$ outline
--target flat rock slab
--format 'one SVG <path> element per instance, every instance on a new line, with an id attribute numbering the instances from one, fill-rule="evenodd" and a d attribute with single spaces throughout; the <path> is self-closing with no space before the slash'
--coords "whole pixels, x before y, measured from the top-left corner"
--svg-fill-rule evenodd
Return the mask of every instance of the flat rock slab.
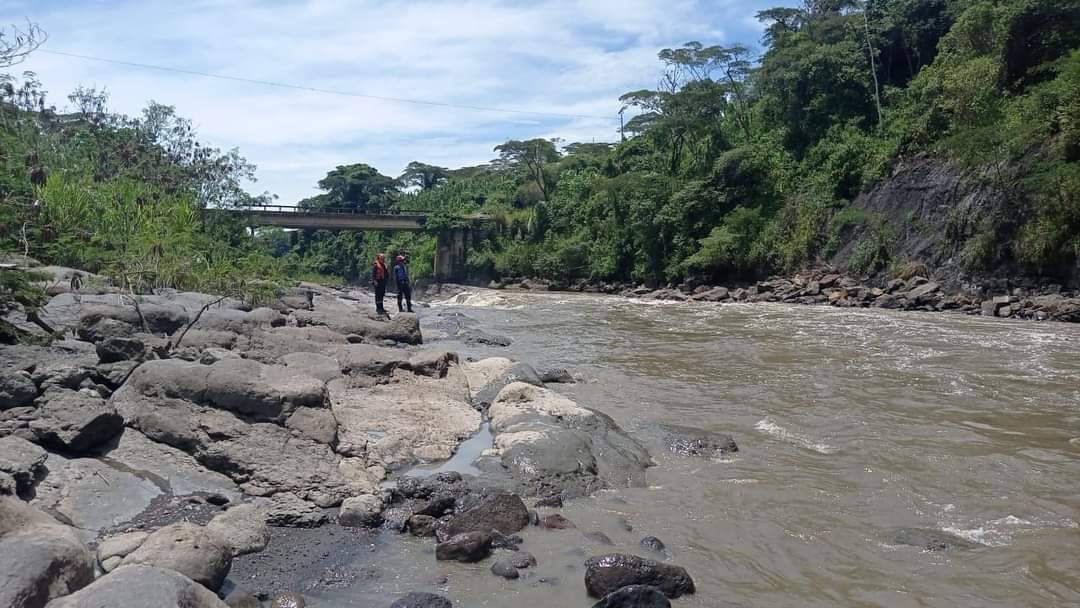
<path id="1" fill-rule="evenodd" d="M 73 594 L 51 602 L 47 608 L 229 608 L 226 604 L 207 588 L 176 572 L 162 568 L 143 565 L 134 565 L 121 568 L 97 580 L 87 587 Z"/>
<path id="2" fill-rule="evenodd" d="M 115 446 L 102 457 L 116 468 L 125 469 L 142 478 L 151 480 L 166 491 L 178 496 L 201 493 L 222 495 L 232 501 L 238 501 L 242 496 L 236 484 L 227 476 L 210 470 L 198 463 L 194 457 L 174 447 L 151 440 L 135 429 L 126 429 Z"/>
<path id="3" fill-rule="evenodd" d="M 99 397 L 90 396 L 83 392 L 61 389 L 50 389 L 40 398 L 35 419 L 31 421 L 29 427 L 35 437 L 35 441 L 56 450 L 79 453 L 83 453 L 96 449 L 123 431 L 123 419 L 114 408 Z"/>

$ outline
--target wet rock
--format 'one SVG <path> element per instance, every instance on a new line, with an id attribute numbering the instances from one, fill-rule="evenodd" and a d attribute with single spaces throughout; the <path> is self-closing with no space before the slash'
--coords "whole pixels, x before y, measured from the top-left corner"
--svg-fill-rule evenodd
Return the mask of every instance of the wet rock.
<path id="1" fill-rule="evenodd" d="M 479 345 L 501 347 L 507 347 L 513 344 L 513 340 L 511 338 L 499 335 L 490 334 L 479 330 L 466 330 L 462 335 L 466 344 L 474 346 Z"/>
<path id="2" fill-rule="evenodd" d="M 331 446 L 335 446 L 337 442 L 337 422 L 332 412 L 328 409 L 321 408 L 301 407 L 294 411 L 285 422 L 286 427 L 298 432 L 302 436 L 316 442 Z"/>
<path id="3" fill-rule="evenodd" d="M 652 465 L 647 450 L 622 431 L 609 416 L 581 406 L 551 390 L 523 383 L 506 385 L 489 408 L 490 427 L 495 435 L 495 446 L 502 464 L 512 477 L 522 485 L 526 494 L 543 496 L 558 494 L 565 499 L 587 495 L 599 489 L 645 485 L 645 468 Z"/>
<path id="4" fill-rule="evenodd" d="M 630 585 L 608 594 L 599 602 L 594 604 L 593 608 L 670 608 L 671 603 L 661 590 L 655 587 L 643 585 Z"/>
<path id="5" fill-rule="evenodd" d="M 38 395 L 38 390 L 29 373 L 20 371 L 4 370 L 0 372 L 0 411 L 16 407 L 29 406 Z"/>
<path id="6" fill-rule="evenodd" d="M 968 550 L 985 546 L 959 537 L 939 530 L 915 528 L 900 528 L 890 534 L 890 544 L 918 547 L 927 551 Z"/>
<path id="7" fill-rule="evenodd" d="M 124 558 L 121 567 L 139 564 L 168 569 L 182 574 L 212 590 L 219 589 L 231 567 L 232 549 L 225 540 L 216 533 L 205 528 L 188 523 L 178 523 L 160 529 L 153 533 L 133 552 Z"/>
<path id="8" fill-rule="evenodd" d="M 134 337 L 109 337 L 97 343 L 96 352 L 102 363 L 111 363 L 130 360 L 139 360 L 144 357 L 146 349 L 144 342 Z"/>
<path id="9" fill-rule="evenodd" d="M 662 425 L 666 434 L 665 443 L 669 451 L 675 454 L 683 456 L 699 456 L 715 458 L 738 451 L 738 447 L 731 436 L 693 428 L 675 425 Z"/>
<path id="10" fill-rule="evenodd" d="M 542 371 L 539 375 L 541 381 L 546 384 L 557 383 L 574 384 L 576 381 L 569 371 L 564 368 L 552 368 Z"/>
<path id="11" fill-rule="evenodd" d="M 236 484 L 223 474 L 208 470 L 187 453 L 171 446 L 151 440 L 137 430 L 129 428 L 123 432 L 115 446 L 104 452 L 109 461 L 117 463 L 131 470 L 138 471 L 144 476 L 166 481 L 173 495 L 186 495 L 198 493 L 210 494 L 212 504 L 218 504 L 215 500 L 222 499 L 221 505 L 240 499 L 241 494 Z"/>
<path id="12" fill-rule="evenodd" d="M 94 575 L 93 556 L 72 528 L 61 524 L 51 517 L 14 497 L 0 496 L 0 607 L 41 608 L 54 598 L 75 592 L 92 581 Z"/>
<path id="13" fill-rule="evenodd" d="M 407 526 L 409 531 L 413 536 L 422 537 L 435 537 L 437 520 L 433 517 L 428 515 L 414 515 L 408 519 Z"/>
<path id="14" fill-rule="evenodd" d="M 535 503 L 535 507 L 557 508 L 561 508 L 563 505 L 563 500 L 561 496 L 557 495 L 551 495 L 538 499 Z"/>
<path id="15" fill-rule="evenodd" d="M 551 514 L 541 518 L 538 525 L 543 528 L 560 530 L 565 529 L 576 528 L 575 524 L 561 515 L 559 514 Z"/>
<path id="16" fill-rule="evenodd" d="M 123 419 L 114 408 L 99 397 L 93 397 L 81 392 L 62 389 L 50 389 L 40 398 L 35 419 L 31 421 L 29 427 L 34 436 L 35 441 L 55 450 L 84 453 L 99 447 L 123 431 Z"/>
<path id="17" fill-rule="evenodd" d="M 246 591 L 241 589 L 235 589 L 224 598 L 224 603 L 231 608 L 261 608 L 262 605 L 258 598 Z"/>
<path id="18" fill-rule="evenodd" d="M 510 564 L 517 569 L 525 569 L 537 566 L 537 559 L 530 553 L 522 551 L 516 551 L 509 559 Z"/>
<path id="19" fill-rule="evenodd" d="M 436 559 L 442 561 L 457 561 L 469 563 L 480 561 L 489 556 L 492 551 L 492 538 L 490 534 L 483 532 L 465 532 L 451 537 L 443 542 L 439 542 L 436 546 Z"/>
<path id="20" fill-rule="evenodd" d="M 524 541 L 519 535 L 505 535 L 493 529 L 491 532 L 493 540 L 493 548 L 498 549 L 504 549 L 516 552 Z"/>
<path id="21" fill-rule="evenodd" d="M 130 532 L 104 539 L 97 545 L 96 556 L 99 564 L 106 573 L 113 571 L 122 562 L 123 558 L 136 550 L 150 535 L 146 532 Z"/>
<path id="22" fill-rule="evenodd" d="M 497 576 L 510 580 L 519 578 L 520 574 L 517 568 L 512 565 L 508 560 L 500 560 L 493 563 L 491 567 L 491 572 Z"/>
<path id="23" fill-rule="evenodd" d="M 218 534 L 227 544 L 231 550 L 232 557 L 259 552 L 265 549 L 270 539 L 270 532 L 265 520 L 265 508 L 252 503 L 248 503 L 235 506 L 215 516 L 207 525 L 207 529 Z"/>
<path id="24" fill-rule="evenodd" d="M 642 547 L 656 552 L 662 554 L 667 554 L 667 547 L 660 539 L 654 536 L 647 536 L 641 539 L 640 544 Z"/>
<path id="25" fill-rule="evenodd" d="M 134 565 L 121 568 L 101 578 L 76 593 L 51 602 L 47 608 L 227 608 L 226 604 L 207 588 L 174 571 L 145 565 Z"/>
<path id="26" fill-rule="evenodd" d="M 513 534 L 527 527 L 529 523 L 529 512 L 521 498 L 511 494 L 497 494 L 485 498 L 476 506 L 451 516 L 439 525 L 438 535 L 441 540 L 467 532 L 479 532 L 490 533 L 493 529 L 503 534 Z"/>
<path id="27" fill-rule="evenodd" d="M 657 587 L 669 598 L 674 599 L 686 594 L 695 593 L 694 581 L 684 568 L 627 554 L 609 554 L 586 560 L 585 585 L 590 596 L 599 598 L 630 585 L 647 585 Z"/>
<path id="28" fill-rule="evenodd" d="M 389 608 L 453 608 L 452 602 L 444 597 L 429 593 L 423 592 L 412 592 L 395 601 Z"/>
<path id="29" fill-rule="evenodd" d="M 487 409 L 506 386 L 516 383 L 522 383 L 542 388 L 543 383 L 539 376 L 533 368 L 527 364 L 519 363 L 512 365 L 497 377 L 491 380 L 473 395 L 473 404 L 481 410 Z"/>
<path id="30" fill-rule="evenodd" d="M 383 499 L 374 495 L 364 495 L 344 499 L 338 517 L 338 524 L 347 527 L 360 527 L 375 528 L 381 525 L 383 520 L 381 513 L 384 507 Z"/>
<path id="31" fill-rule="evenodd" d="M 610 546 L 614 546 L 614 543 L 609 536 L 602 532 L 596 531 L 592 532 L 584 533 L 584 537 L 589 540 L 596 543 Z"/>
<path id="32" fill-rule="evenodd" d="M 306 602 L 302 595 L 291 592 L 277 593 L 271 601 L 271 608 L 306 608 Z"/>
<path id="33" fill-rule="evenodd" d="M 39 446 L 18 437 L 10 436 L 0 438 L 0 471 L 10 476 L 14 485 L 13 490 L 20 493 L 30 490 L 34 484 L 45 472 L 44 464 L 48 456 L 47 452 Z"/>
<path id="34" fill-rule="evenodd" d="M 459 363 L 458 354 L 444 351 L 422 351 L 410 357 L 407 363 L 409 369 L 416 374 L 438 378 L 445 377 L 450 366 Z"/>

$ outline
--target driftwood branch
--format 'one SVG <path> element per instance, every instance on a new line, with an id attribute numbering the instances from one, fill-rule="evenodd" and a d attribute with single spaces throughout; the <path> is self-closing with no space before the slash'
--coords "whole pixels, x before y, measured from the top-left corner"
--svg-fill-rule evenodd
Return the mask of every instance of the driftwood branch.
<path id="1" fill-rule="evenodd" d="M 210 308 L 220 303 L 230 296 L 226 295 L 205 304 L 198 312 L 195 316 L 184 328 L 177 338 L 175 342 L 167 347 L 167 350 L 171 350 L 179 348 L 182 341 L 188 332 L 199 320 L 204 313 Z"/>

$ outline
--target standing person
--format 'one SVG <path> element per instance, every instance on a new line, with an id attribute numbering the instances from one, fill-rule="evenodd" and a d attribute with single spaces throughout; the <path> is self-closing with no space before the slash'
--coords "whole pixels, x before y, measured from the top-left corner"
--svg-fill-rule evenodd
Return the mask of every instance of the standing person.
<path id="1" fill-rule="evenodd" d="M 385 255 L 380 253 L 377 256 L 372 268 L 372 282 L 375 292 L 375 299 L 377 314 L 382 315 L 387 315 L 384 306 L 384 301 L 388 278 L 388 273 L 385 261 Z"/>
<path id="2" fill-rule="evenodd" d="M 411 299 L 411 287 L 408 274 L 406 259 L 404 255 L 397 255 L 395 262 L 394 270 L 397 287 L 397 300 L 399 312 L 405 312 L 402 303 L 403 297 L 407 305 L 407 312 L 413 313 Z"/>

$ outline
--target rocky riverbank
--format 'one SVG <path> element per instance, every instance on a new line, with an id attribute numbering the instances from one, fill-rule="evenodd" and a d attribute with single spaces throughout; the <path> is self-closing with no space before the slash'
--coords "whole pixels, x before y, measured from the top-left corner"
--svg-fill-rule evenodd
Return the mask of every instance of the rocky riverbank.
<path id="1" fill-rule="evenodd" d="M 738 287 L 714 286 L 695 280 L 689 280 L 680 285 L 657 286 L 615 284 L 580 281 L 570 285 L 530 279 L 492 282 L 488 287 L 494 289 L 519 289 L 603 293 L 652 300 L 740 303 L 773 302 L 853 308 L 872 308 L 932 312 L 951 312 L 992 317 L 1044 321 L 1080 322 L 1080 293 L 1054 285 L 1023 281 L 1014 284 L 1007 280 L 991 281 L 983 285 L 954 285 L 950 282 L 932 280 L 925 270 L 913 270 L 911 276 L 883 281 L 870 281 L 828 269 L 800 272 L 790 277 L 777 277 Z"/>
<path id="2" fill-rule="evenodd" d="M 61 288 L 39 315 L 66 336 L 47 345 L 13 345 L 0 350 L 0 607 L 304 606 L 303 589 L 249 587 L 246 582 L 272 580 L 265 572 L 295 566 L 295 557 L 311 547 L 288 545 L 293 566 L 271 557 L 274 539 L 313 539 L 309 530 L 379 530 L 431 539 L 434 561 L 473 563 L 490 559 L 492 577 L 525 578 L 538 558 L 522 551 L 524 528 L 565 529 L 574 526 L 556 512 L 562 502 L 602 490 L 645 485 L 645 471 L 653 463 L 647 450 L 609 418 L 546 388 L 544 381 L 568 381 L 566 372 L 541 374 L 506 357 L 469 361 L 452 352 L 424 348 L 418 317 L 401 313 L 389 321 L 374 316 L 367 294 L 309 285 L 279 294 L 263 307 L 197 293 L 162 292 L 133 298 Z M 631 554 L 594 555 L 585 565 L 585 591 L 600 601 L 599 606 L 668 606 L 668 600 L 694 591 L 693 579 L 683 568 Z M 492 434 L 492 445 L 473 464 L 483 474 L 472 476 L 449 472 L 413 478 L 410 467 L 447 460 L 486 420 Z M 427 592 L 410 593 L 393 603 L 394 607 L 451 606 L 451 600 Z M 702 446 L 709 438 L 683 437 L 683 445 Z M 233 580 L 231 573 L 237 563 L 245 578 Z"/>

